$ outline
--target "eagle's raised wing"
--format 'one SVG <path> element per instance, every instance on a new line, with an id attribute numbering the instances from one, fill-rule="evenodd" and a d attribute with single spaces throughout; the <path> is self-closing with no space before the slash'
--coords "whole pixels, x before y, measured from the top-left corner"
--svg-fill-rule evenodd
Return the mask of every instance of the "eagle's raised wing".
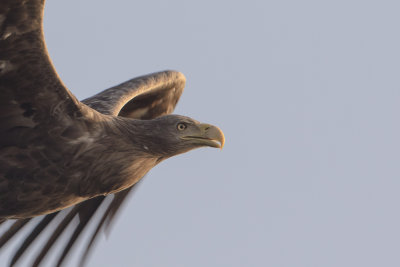
<path id="1" fill-rule="evenodd" d="M 135 78 L 114 87 L 105 90 L 94 96 L 81 101 L 96 110 L 104 114 L 115 115 L 137 119 L 152 119 L 163 115 L 170 114 L 174 109 L 183 91 L 186 80 L 182 73 L 175 71 L 164 71 Z"/>
<path id="2" fill-rule="evenodd" d="M 15 138 L 8 140 L 12 136 L 19 135 L 22 129 L 34 129 L 37 134 L 38 124 L 47 127 L 69 125 L 71 121 L 83 116 L 89 110 L 83 105 L 68 91 L 59 78 L 48 55 L 44 40 L 42 25 L 44 0 L 1 0 L 0 5 L 0 129 L 1 140 L 0 147 L 8 145 L 7 141 L 15 142 Z"/>

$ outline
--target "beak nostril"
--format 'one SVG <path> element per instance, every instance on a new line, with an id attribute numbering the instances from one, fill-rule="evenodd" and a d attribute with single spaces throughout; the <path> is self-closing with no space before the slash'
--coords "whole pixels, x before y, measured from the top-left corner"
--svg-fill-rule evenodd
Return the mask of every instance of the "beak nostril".
<path id="1" fill-rule="evenodd" d="M 205 130 L 209 130 L 210 127 L 209 126 L 205 128 Z"/>

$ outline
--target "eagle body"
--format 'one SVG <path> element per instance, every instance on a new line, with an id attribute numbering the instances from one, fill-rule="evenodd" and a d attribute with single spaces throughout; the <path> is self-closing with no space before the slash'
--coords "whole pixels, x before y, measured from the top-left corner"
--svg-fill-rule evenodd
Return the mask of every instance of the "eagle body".
<path id="1" fill-rule="evenodd" d="M 42 22 L 45 0 L 0 0 L 0 226 L 5 220 L 16 219 L 14 223 L 0 238 L 0 249 L 35 216 L 38 222 L 13 256 L 10 265 L 16 263 L 28 248 L 52 221 L 58 223 L 31 265 L 38 266 L 60 235 L 75 218 L 79 218 L 79 223 L 74 225 L 68 241 L 58 259 L 57 266 L 61 265 L 76 241 L 96 212 L 102 213 L 84 251 L 81 264 L 83 264 L 100 230 L 109 226 L 124 201 L 141 178 L 158 163 L 167 158 L 201 147 L 223 148 L 225 138 L 222 131 L 216 126 L 199 122 L 186 116 L 171 115 L 183 91 L 186 79 L 179 71 L 162 71 L 134 78 L 103 91 L 81 102 L 65 87 L 53 67 L 45 45 Z"/>
<path id="2" fill-rule="evenodd" d="M 110 122 L 104 121 L 88 123 L 84 121 L 79 124 L 75 123 L 74 128 L 55 125 L 39 138 L 21 133 L 21 141 L 15 139 L 17 129 L 9 137 L 11 141 L 7 146 L 4 138 L 0 150 L 0 164 L 2 172 L 0 174 L 0 218 L 25 218 L 45 214 L 68 207 L 85 199 L 117 192 L 131 186 L 146 174 L 161 159 L 163 155 L 147 153 L 143 143 L 127 138 L 121 130 Z M 30 129 L 21 128 L 22 132 L 26 132 Z M 136 127 L 132 127 L 132 132 Z"/>

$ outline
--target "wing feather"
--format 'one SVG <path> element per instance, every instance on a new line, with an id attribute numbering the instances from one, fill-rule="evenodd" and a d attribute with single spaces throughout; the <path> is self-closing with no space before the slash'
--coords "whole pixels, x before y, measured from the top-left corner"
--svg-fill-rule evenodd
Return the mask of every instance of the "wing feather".
<path id="1" fill-rule="evenodd" d="M 3 234 L 0 239 L 0 248 L 2 248 L 11 238 L 15 236 L 15 234 L 19 232 L 30 220 L 29 218 L 27 219 L 23 219 L 17 220 L 10 226 L 8 230 L 4 233 Z"/>
<path id="2" fill-rule="evenodd" d="M 10 265 L 13 266 L 20 258 L 26 250 L 31 244 L 40 234 L 46 228 L 48 224 L 52 222 L 52 221 L 56 216 L 59 212 L 60 211 L 44 216 L 36 226 L 31 232 L 24 240 L 22 244 L 21 244 L 11 260 Z"/>

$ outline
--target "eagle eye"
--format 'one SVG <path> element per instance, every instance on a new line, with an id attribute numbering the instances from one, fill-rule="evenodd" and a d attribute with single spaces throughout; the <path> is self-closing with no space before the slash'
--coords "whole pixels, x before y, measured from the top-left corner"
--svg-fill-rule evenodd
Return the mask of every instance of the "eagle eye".
<path id="1" fill-rule="evenodd" d="M 187 127 L 185 123 L 178 123 L 177 125 L 177 129 L 180 131 L 185 130 Z"/>

